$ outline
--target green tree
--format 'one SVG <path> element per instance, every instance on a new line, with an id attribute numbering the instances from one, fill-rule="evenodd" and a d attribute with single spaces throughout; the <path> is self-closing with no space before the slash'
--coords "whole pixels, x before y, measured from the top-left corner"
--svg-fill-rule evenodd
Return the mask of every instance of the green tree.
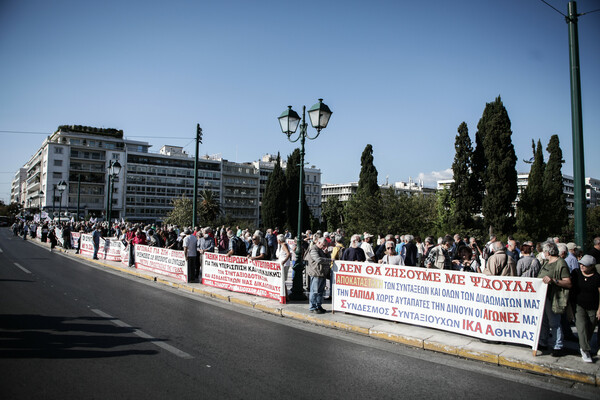
<path id="1" fill-rule="evenodd" d="M 544 172 L 546 168 L 541 142 L 538 139 L 537 150 L 532 139 L 532 147 L 534 156 L 534 160 L 531 166 L 527 186 L 522 190 L 517 207 L 517 226 L 518 230 L 529 238 L 535 241 L 539 241 L 548 237 L 548 232 L 546 228 L 544 206 L 543 182 Z"/>
<path id="2" fill-rule="evenodd" d="M 300 149 L 296 148 L 288 157 L 287 162 L 286 173 L 287 197 L 286 228 L 292 232 L 296 232 L 298 227 L 298 210 L 299 188 L 300 172 L 304 173 L 304 169 L 300 167 Z M 309 229 L 311 221 L 311 213 L 305 198 L 303 195 L 302 202 L 302 224 L 303 230 Z"/>
<path id="3" fill-rule="evenodd" d="M 368 232 L 374 234 L 379 233 L 378 229 L 380 224 L 382 208 L 381 197 L 381 191 L 377 182 L 378 173 L 376 168 L 373 163 L 373 149 L 371 144 L 367 144 L 361 156 L 361 169 L 359 177 L 358 187 L 356 195 L 352 196 L 346 204 L 346 216 L 347 228 L 350 233 L 357 233 Z"/>
<path id="4" fill-rule="evenodd" d="M 568 220 L 568 215 L 563 187 L 563 181 L 561 169 L 564 162 L 562 158 L 562 151 L 560 147 L 558 135 L 553 134 L 546 149 L 549 154 L 548 162 L 545 169 L 543 179 L 543 196 L 545 216 L 545 225 L 547 226 L 549 235 L 553 236 L 561 234 L 563 228 L 567 226 Z"/>
<path id="5" fill-rule="evenodd" d="M 176 225 L 181 228 L 190 226 L 192 219 L 191 217 L 193 212 L 192 207 L 192 200 L 186 197 L 182 197 L 180 198 L 175 198 L 172 200 L 173 208 L 167 215 L 164 221 L 167 224 L 172 224 Z"/>
<path id="6" fill-rule="evenodd" d="M 287 195 L 288 189 L 286 183 L 286 178 L 280 164 L 280 156 L 278 154 L 274 168 L 267 181 L 265 192 L 263 196 L 261 208 L 262 220 L 263 227 L 272 228 L 276 227 L 283 228 L 286 222 Z"/>
<path id="7" fill-rule="evenodd" d="M 454 227 L 450 224 L 453 219 L 453 211 L 455 208 L 455 202 L 451 195 L 451 191 L 446 188 L 437 192 L 436 199 L 436 216 L 437 216 L 435 224 L 436 228 L 436 232 L 438 236 L 442 236 L 452 231 Z"/>
<path id="8" fill-rule="evenodd" d="M 473 151 L 471 162 L 471 173 L 469 185 L 473 198 L 472 211 L 473 214 L 480 214 L 482 209 L 482 204 L 485 191 L 485 174 L 487 166 L 484 149 L 483 140 L 484 132 L 477 130 L 475 137 L 475 147 Z"/>
<path id="9" fill-rule="evenodd" d="M 216 222 L 217 218 L 221 213 L 221 208 L 219 200 L 214 196 L 214 192 L 210 190 L 205 189 L 200 192 L 200 201 L 198 209 L 200 216 L 200 221 L 205 225 L 212 225 Z"/>
<path id="10" fill-rule="evenodd" d="M 472 181 L 471 177 L 472 161 L 473 151 L 471 141 L 469 137 L 467 124 L 463 121 L 458 128 L 458 134 L 455 139 L 455 155 L 452 167 L 454 181 L 450 187 L 451 196 L 454 201 L 451 223 L 455 229 L 462 230 L 469 228 L 473 225 L 473 221 L 472 212 L 475 207 L 471 186 Z"/>
<path id="11" fill-rule="evenodd" d="M 344 226 L 343 213 L 344 215 L 344 206 L 338 198 L 331 196 L 327 200 L 323 205 L 322 214 L 326 222 L 327 230 L 331 232 L 335 231 L 338 228 L 343 228 Z"/>
<path id="12" fill-rule="evenodd" d="M 374 165 L 373 148 L 371 144 L 367 144 L 361 156 L 361 168 L 358 185 L 357 194 L 364 194 L 370 196 L 380 196 L 381 194 L 377 179 L 378 179 L 378 173 L 376 168 Z"/>
<path id="13" fill-rule="evenodd" d="M 517 180 L 516 163 L 517 159 L 512 141 L 511 121 L 499 95 L 493 103 L 487 103 L 477 127 L 483 142 L 484 153 L 486 162 L 486 166 L 484 175 L 485 195 L 482 202 L 482 211 L 487 225 L 498 231 L 506 233 L 512 232 L 514 223 L 514 203 L 517 193 Z"/>

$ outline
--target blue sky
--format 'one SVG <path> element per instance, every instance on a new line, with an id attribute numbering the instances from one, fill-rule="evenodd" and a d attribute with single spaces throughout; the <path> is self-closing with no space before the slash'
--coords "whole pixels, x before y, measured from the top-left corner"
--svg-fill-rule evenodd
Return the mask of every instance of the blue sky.
<path id="1" fill-rule="evenodd" d="M 538 0 L 479 1 L 471 0 L 414 2 L 396 1 L 252 1 L 230 0 L 208 1 L 68 1 L 0 0 L 0 131 L 51 132 L 64 123 L 123 129 L 126 137 L 152 142 L 155 152 L 164 144 L 184 146 L 193 155 L 196 122 L 204 129 L 203 154 L 219 154 L 232 161 L 256 161 L 262 154 L 280 152 L 285 157 L 295 148 L 278 129 L 277 117 L 291 104 L 298 113 L 322 97 L 334 112 L 329 125 L 317 140 L 306 142 L 306 161 L 321 168 L 325 183 L 343 183 L 358 180 L 361 154 L 366 144 L 372 144 L 380 182 L 425 178 L 426 184 L 434 185 L 436 177 L 447 178 L 453 160 L 455 131 L 462 121 L 467 122 L 472 140 L 485 105 L 500 95 L 512 121 L 513 141 L 519 160 L 517 171 L 528 171 L 529 166 L 521 161 L 531 157 L 531 139 L 541 139 L 544 147 L 552 134 L 558 134 L 564 157 L 563 173 L 572 175 L 572 146 L 567 23 L 560 14 Z M 586 176 L 600 177 L 600 11 L 579 18 L 579 31 Z M 8 201 L 12 176 L 37 150 L 45 136 L 9 132 L 0 134 L 0 199 Z M 577 1 L 578 12 L 600 9 L 600 0 Z M 568 1 L 548 0 L 557 9 L 566 14 Z"/>

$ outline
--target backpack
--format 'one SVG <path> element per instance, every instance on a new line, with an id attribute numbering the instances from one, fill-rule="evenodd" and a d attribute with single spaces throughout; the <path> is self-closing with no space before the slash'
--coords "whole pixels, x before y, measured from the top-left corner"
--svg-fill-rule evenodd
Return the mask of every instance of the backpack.
<path id="1" fill-rule="evenodd" d="M 233 242 L 233 254 L 239 256 L 245 256 L 247 255 L 245 243 L 239 237 L 235 236 L 231 239 Z"/>

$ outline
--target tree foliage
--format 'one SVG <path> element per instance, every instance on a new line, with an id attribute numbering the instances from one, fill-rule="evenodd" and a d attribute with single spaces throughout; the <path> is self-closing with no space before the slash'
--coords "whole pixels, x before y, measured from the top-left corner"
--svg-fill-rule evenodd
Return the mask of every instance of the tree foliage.
<path id="1" fill-rule="evenodd" d="M 473 181 L 471 177 L 473 151 L 471 141 L 469 137 L 467 124 L 463 121 L 458 128 L 458 134 L 455 139 L 455 155 L 452 167 L 454 180 L 450 189 L 453 205 L 450 222 L 456 229 L 464 230 L 473 226 L 473 211 L 476 207 L 471 185 Z"/>
<path id="2" fill-rule="evenodd" d="M 359 233 L 366 232 L 372 233 L 377 232 L 381 221 L 382 203 L 381 191 L 377 182 L 378 173 L 376 168 L 373 163 L 373 150 L 372 145 L 367 144 L 361 156 L 361 168 L 358 185 L 357 193 L 349 199 L 346 205 L 346 218 L 347 229 L 351 232 Z"/>
<path id="3" fill-rule="evenodd" d="M 262 219 L 262 223 L 264 227 L 272 228 L 276 227 L 283 228 L 286 222 L 287 204 L 288 189 L 286 183 L 286 178 L 280 163 L 280 156 L 278 154 L 274 168 L 267 181 L 264 195 L 263 196 L 261 208 Z"/>
<path id="4" fill-rule="evenodd" d="M 482 202 L 482 211 L 487 225 L 498 231 L 506 233 L 512 232 L 514 221 L 514 203 L 517 193 L 517 180 L 516 163 L 517 159 L 512 141 L 511 121 L 499 95 L 493 103 L 487 103 L 482 116 L 478 124 L 478 133 L 482 139 L 486 165 L 484 175 L 485 195 Z"/>
<path id="5" fill-rule="evenodd" d="M 541 142 L 538 139 L 537 150 L 532 139 L 532 145 L 534 160 L 531 166 L 527 186 L 522 190 L 517 208 L 517 227 L 519 231 L 527 237 L 536 241 L 542 240 L 548 237 L 548 231 L 545 223 L 543 183 L 544 172 L 546 168 Z"/>
<path id="6" fill-rule="evenodd" d="M 323 205 L 322 212 L 322 216 L 324 217 L 328 231 L 332 232 L 339 228 L 344 228 L 344 204 L 337 198 L 331 195 Z"/>
<path id="7" fill-rule="evenodd" d="M 193 201 L 185 196 L 180 198 L 175 198 L 172 200 L 173 208 L 167 215 L 164 221 L 167 224 L 172 224 L 176 225 L 181 228 L 190 226 L 192 218 L 191 217 L 193 212 L 192 207 Z"/>
<path id="8" fill-rule="evenodd" d="M 214 225 L 222 211 L 219 200 L 214 196 L 214 192 L 210 190 L 205 189 L 200 192 L 200 201 L 198 209 L 200 217 L 200 222 L 205 225 Z"/>
<path id="9" fill-rule="evenodd" d="M 543 194 L 545 225 L 547 226 L 549 235 L 553 236 L 561 234 L 562 230 L 568 223 L 568 215 L 563 187 L 563 182 L 561 169 L 564 162 L 562 158 L 562 151 L 560 147 L 558 135 L 553 134 L 546 149 L 549 154 L 548 162 L 545 169 L 543 177 Z"/>

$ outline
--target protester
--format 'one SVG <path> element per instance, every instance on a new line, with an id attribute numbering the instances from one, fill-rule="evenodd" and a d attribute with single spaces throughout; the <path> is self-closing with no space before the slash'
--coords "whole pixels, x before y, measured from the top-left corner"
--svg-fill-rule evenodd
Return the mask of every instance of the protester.
<path id="1" fill-rule="evenodd" d="M 275 253 L 277 260 L 281 266 L 283 272 L 284 282 L 287 282 L 288 273 L 291 262 L 291 252 L 285 238 L 284 234 L 279 234 L 277 237 L 277 247 Z M 287 294 L 287 287 L 286 292 Z"/>
<path id="2" fill-rule="evenodd" d="M 316 244 L 312 244 L 309 249 L 308 256 L 307 274 L 311 277 L 310 288 L 310 298 L 309 296 L 310 306 L 309 311 L 319 314 L 325 313 L 326 311 L 322 306 L 325 288 L 326 278 L 329 274 L 330 270 L 331 259 L 327 252 L 327 244 L 325 238 L 318 238 Z"/>
<path id="3" fill-rule="evenodd" d="M 600 318 L 600 275 L 596 269 L 596 261 L 591 255 L 585 255 L 579 262 L 580 267 L 571 271 L 571 276 L 572 286 L 571 295 L 576 306 L 575 321 L 582 360 L 588 363 L 592 363 L 590 341 L 597 323 Z"/>
<path id="4" fill-rule="evenodd" d="M 501 241 L 496 241 L 492 244 L 494 253 L 489 257 L 482 273 L 486 275 L 497 276 L 517 276 L 516 264 L 513 258 L 507 254 L 506 250 Z"/>
<path id="5" fill-rule="evenodd" d="M 517 276 L 528 277 L 537 277 L 539 273 L 541 266 L 538 260 L 532 255 L 533 247 L 532 242 L 524 242 L 521 248 L 521 253 L 522 257 L 518 260 L 516 268 Z"/>
<path id="6" fill-rule="evenodd" d="M 396 245 L 395 241 L 386 241 L 385 246 L 386 251 L 384 256 L 379 262 L 383 264 L 396 265 L 405 265 L 402 256 L 397 254 L 395 250 Z"/>
<path id="7" fill-rule="evenodd" d="M 344 252 L 341 259 L 347 261 L 366 261 L 365 251 L 360 247 L 360 235 L 356 235 L 351 236 L 351 241 L 350 245 Z"/>
<path id="8" fill-rule="evenodd" d="M 425 263 L 427 268 L 446 269 L 452 269 L 452 264 L 449 252 L 453 244 L 453 240 L 452 236 L 446 235 L 441 241 L 441 243 L 430 251 Z"/>
<path id="9" fill-rule="evenodd" d="M 195 282 L 197 278 L 196 273 L 197 244 L 197 238 L 192 233 L 191 229 L 187 228 L 184 232 L 185 236 L 183 239 L 183 250 L 187 265 L 188 282 Z"/>
<path id="10" fill-rule="evenodd" d="M 559 257 L 559 251 L 556 243 L 549 241 L 542 245 L 543 257 L 548 261 L 541 268 L 537 278 L 542 278 L 544 283 L 549 285 L 546 298 L 538 348 L 544 349 L 548 346 L 552 346 L 552 356 L 557 357 L 562 355 L 564 333 L 561 326 L 561 315 L 566 311 L 569 293 L 568 289 L 572 286 L 568 267 L 565 261 Z M 552 335 L 550 340 L 550 330 L 552 330 Z"/>

